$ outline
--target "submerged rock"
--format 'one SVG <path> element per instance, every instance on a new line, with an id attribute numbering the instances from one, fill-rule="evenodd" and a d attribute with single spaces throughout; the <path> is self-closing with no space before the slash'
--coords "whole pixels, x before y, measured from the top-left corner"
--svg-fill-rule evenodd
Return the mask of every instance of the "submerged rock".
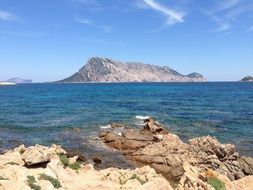
<path id="1" fill-rule="evenodd" d="M 77 157 L 77 161 L 82 162 L 86 162 L 87 160 L 85 156 L 79 152 L 74 150 L 68 150 L 67 152 L 67 156 L 68 158 Z"/>
<path id="2" fill-rule="evenodd" d="M 93 158 L 93 162 L 96 164 L 98 164 L 102 163 L 102 159 L 100 157 L 96 156 Z"/>

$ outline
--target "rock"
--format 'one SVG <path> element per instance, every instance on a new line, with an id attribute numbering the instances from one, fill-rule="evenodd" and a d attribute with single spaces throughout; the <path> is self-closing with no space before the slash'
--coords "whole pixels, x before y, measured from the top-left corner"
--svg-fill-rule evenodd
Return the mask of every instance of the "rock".
<path id="1" fill-rule="evenodd" d="M 176 189 L 177 190 L 215 190 L 215 189 L 200 178 L 200 175 L 197 169 L 191 166 L 190 165 L 190 164 L 186 162 L 183 164 L 184 174 L 181 178 L 179 183 Z"/>
<path id="2" fill-rule="evenodd" d="M 208 136 L 205 137 L 197 138 L 189 140 L 189 144 L 193 147 L 192 148 L 201 153 L 196 156 L 197 157 L 199 161 L 196 165 L 198 165 L 198 167 L 205 168 L 209 168 L 227 175 L 231 180 L 234 180 L 244 176 L 244 174 L 240 166 L 239 159 L 239 153 L 235 151 L 235 146 L 230 144 L 222 144 L 218 142 L 215 138 Z"/>
<path id="3" fill-rule="evenodd" d="M 240 165 L 241 168 L 244 173 L 244 174 L 249 175 L 253 175 L 253 158 L 247 157 L 241 157 L 239 161 Z"/>
<path id="4" fill-rule="evenodd" d="M 179 183 L 184 174 L 184 170 L 183 166 L 186 161 L 193 167 L 198 168 L 199 172 L 203 172 L 210 168 L 214 171 L 226 176 L 231 180 L 236 180 L 242 178 L 246 175 L 252 175 L 252 158 L 240 158 L 239 153 L 235 150 L 235 146 L 231 144 L 220 144 L 216 138 L 208 136 L 198 138 L 190 139 L 188 144 L 181 141 L 177 135 L 168 133 L 162 125 L 150 118 L 144 121 L 144 130 L 134 130 L 126 129 L 122 132 L 122 136 L 115 134 L 112 132 L 103 132 L 102 139 L 107 145 L 121 151 L 126 158 L 139 164 L 152 166 L 157 172 L 162 174 L 170 181 L 176 184 Z"/>
<path id="5" fill-rule="evenodd" d="M 124 128 L 124 126 L 122 124 L 112 123 L 111 126 L 113 129 L 118 128 Z"/>
<path id="6" fill-rule="evenodd" d="M 156 133 L 160 133 L 162 132 L 167 133 L 167 131 L 165 129 L 159 122 L 153 120 L 155 119 L 152 118 L 147 118 L 149 119 L 145 119 L 144 122 L 144 130 L 151 131 L 149 132 Z"/>
<path id="7" fill-rule="evenodd" d="M 153 137 L 154 135 L 148 131 L 139 131 L 128 129 L 126 130 L 123 132 L 122 131 L 122 135 L 125 139 L 129 140 L 144 141 L 152 141 L 153 139 Z"/>
<path id="8" fill-rule="evenodd" d="M 21 165 L 12 164 L 4 165 L 8 159 L 9 162 L 14 158 L 22 161 L 22 156 L 19 152 L 19 147 L 0 156 L 0 178 L 0 190 L 28 190 L 32 189 L 28 186 L 27 179 L 28 175 L 34 177 L 34 184 L 40 186 L 42 190 L 47 189 L 45 190 L 57 189 L 52 185 L 58 183 L 62 186 L 58 190 L 77 190 L 82 189 L 105 190 L 113 189 L 116 190 L 124 189 L 131 190 L 153 190 L 154 188 L 163 190 L 171 190 L 173 189 L 170 184 L 163 176 L 156 173 L 155 170 L 147 166 L 134 169 L 126 169 L 110 168 L 102 170 L 95 170 L 91 164 L 87 165 L 82 164 L 78 171 L 74 170 L 69 167 L 64 167 L 60 162 L 59 157 L 56 153 L 57 151 L 66 152 L 57 145 L 46 147 L 38 145 L 26 148 L 26 153 L 31 152 L 32 154 L 37 153 L 37 150 L 50 153 L 51 157 L 49 162 L 45 168 L 37 167 L 32 168 Z M 53 179 L 53 183 L 48 180 L 39 178 L 41 174 L 45 174 Z M 76 156 L 71 158 L 72 159 L 78 158 Z"/>
<path id="9" fill-rule="evenodd" d="M 73 131 L 77 133 L 78 134 L 80 134 L 82 132 L 81 128 L 73 128 Z"/>
<path id="10" fill-rule="evenodd" d="M 144 147 L 149 143 L 145 141 L 143 141 L 129 140 L 127 139 L 123 141 L 121 145 L 121 149 L 126 150 L 134 150 L 138 149 L 142 147 Z"/>
<path id="11" fill-rule="evenodd" d="M 109 143 L 113 142 L 125 140 L 124 139 L 122 136 L 112 132 L 107 132 L 104 137 L 103 139 L 105 143 Z"/>
<path id="12" fill-rule="evenodd" d="M 109 131 L 106 131 L 102 130 L 99 135 L 99 138 L 101 138 L 105 137 L 108 132 Z"/>
<path id="13" fill-rule="evenodd" d="M 87 160 L 85 156 L 79 152 L 78 151 L 70 150 L 68 151 L 67 152 L 67 156 L 68 158 L 77 157 L 77 161 L 82 162 L 86 162 Z"/>
<path id="14" fill-rule="evenodd" d="M 238 180 L 232 182 L 232 186 L 231 190 L 252 190 L 253 188 L 253 176 L 247 176 L 245 177 L 244 177 Z"/>
<path id="15" fill-rule="evenodd" d="M 102 159 L 100 157 L 96 156 L 93 158 L 93 162 L 96 164 L 98 164 L 102 163 Z"/>
<path id="16" fill-rule="evenodd" d="M 158 142 L 163 140 L 164 138 L 164 136 L 162 135 L 154 135 L 153 137 L 153 141 Z"/>
<path id="17" fill-rule="evenodd" d="M 224 145 L 219 143 L 215 138 L 208 136 L 199 138 L 191 139 L 189 141 L 190 146 L 191 145 L 196 146 L 202 151 L 207 153 L 208 154 L 214 154 L 220 159 L 218 160 L 224 161 L 228 159 L 235 160 L 239 157 L 239 155 L 236 151 L 235 153 L 235 146 L 231 144 L 226 144 Z"/>
<path id="18" fill-rule="evenodd" d="M 36 145 L 31 147 L 30 147 L 26 149 L 24 153 L 22 154 L 22 158 L 26 164 L 27 165 L 29 166 L 41 163 L 44 163 L 50 161 L 51 154 L 46 147 L 40 145 Z"/>
<path id="19" fill-rule="evenodd" d="M 66 154 L 66 151 L 62 149 L 62 147 L 58 145 L 52 144 L 54 145 L 50 145 L 52 146 L 48 148 L 48 152 L 52 155 Z"/>

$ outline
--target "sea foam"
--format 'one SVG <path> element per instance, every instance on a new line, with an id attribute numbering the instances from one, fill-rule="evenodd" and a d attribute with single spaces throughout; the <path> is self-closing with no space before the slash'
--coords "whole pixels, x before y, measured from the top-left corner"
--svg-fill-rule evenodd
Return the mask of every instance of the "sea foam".
<path id="1" fill-rule="evenodd" d="M 107 129 L 111 128 L 111 125 L 107 125 L 103 126 L 100 126 L 101 129 Z"/>
<path id="2" fill-rule="evenodd" d="M 140 116 L 138 115 L 134 117 L 137 119 L 144 120 L 150 118 L 150 116 Z"/>

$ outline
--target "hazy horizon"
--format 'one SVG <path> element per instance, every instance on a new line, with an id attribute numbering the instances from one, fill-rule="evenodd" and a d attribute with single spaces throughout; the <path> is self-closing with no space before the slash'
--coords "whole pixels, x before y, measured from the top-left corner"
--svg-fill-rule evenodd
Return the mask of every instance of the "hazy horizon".
<path id="1" fill-rule="evenodd" d="M 209 81 L 237 81 L 248 75 L 253 75 L 253 20 L 253 3 L 249 0 L 219 0 L 199 2 L 192 0 L 187 1 L 183 0 L 174 1 L 158 0 L 132 0 L 128 1 L 118 0 L 70 0 L 40 1 L 22 0 L 18 1 L 10 0 L 2 0 L 0 4 L 0 81 L 6 80 L 17 77 L 27 79 L 31 79 L 35 82 L 48 82 L 63 79 L 77 72 L 86 62 L 92 56 L 108 57 L 119 61 L 134 61 L 163 66 L 168 66 L 183 74 L 197 72 L 203 75 Z"/>

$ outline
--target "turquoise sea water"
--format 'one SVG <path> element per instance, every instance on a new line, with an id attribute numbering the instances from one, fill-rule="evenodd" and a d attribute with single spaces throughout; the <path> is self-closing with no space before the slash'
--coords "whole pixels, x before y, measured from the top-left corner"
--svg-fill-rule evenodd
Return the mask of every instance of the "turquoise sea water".
<path id="1" fill-rule="evenodd" d="M 27 145 L 31 145 L 36 143 L 48 145 L 55 143 L 60 144 L 67 148 L 74 148 L 85 151 L 93 151 L 99 147 L 96 138 L 98 132 L 101 126 L 105 126 L 113 122 L 119 122 L 134 127 L 139 127 L 140 121 L 135 116 L 152 116 L 166 126 L 172 132 L 178 134 L 185 142 L 190 138 L 206 135 L 211 135 L 216 137 L 222 142 L 231 143 L 236 145 L 240 153 L 253 156 L 253 83 L 135 83 L 133 84 L 23 84 L 15 86 L 0 86 L 0 150 L 4 150 L 15 147 L 19 144 L 23 143 Z M 74 128 L 80 128 L 79 133 L 75 132 Z"/>

